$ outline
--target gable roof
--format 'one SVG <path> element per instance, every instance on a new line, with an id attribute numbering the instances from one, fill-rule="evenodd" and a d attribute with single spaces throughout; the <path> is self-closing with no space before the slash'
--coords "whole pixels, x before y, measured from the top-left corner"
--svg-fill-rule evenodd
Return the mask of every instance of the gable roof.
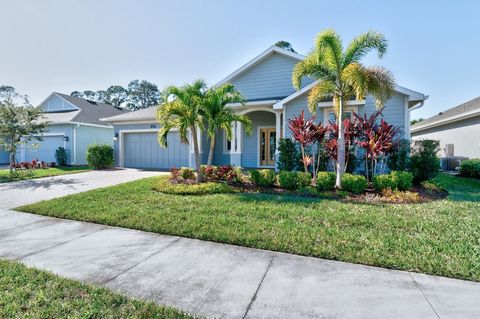
<path id="1" fill-rule="evenodd" d="M 153 107 L 146 108 L 131 112 L 127 112 L 122 114 L 110 117 L 102 118 L 99 120 L 102 122 L 111 122 L 111 123 L 127 121 L 148 121 L 152 120 L 152 121 L 156 122 L 156 114 L 157 106 L 153 106 Z"/>
<path id="2" fill-rule="evenodd" d="M 57 96 L 71 104 L 77 108 L 76 110 L 70 110 L 50 112 L 43 112 L 43 118 L 53 123 L 66 123 L 71 122 L 92 124 L 105 126 L 105 123 L 100 121 L 100 118 L 123 114 L 127 111 L 122 108 L 118 108 L 112 105 L 106 103 L 92 102 L 85 99 L 60 93 L 54 91 L 41 105 L 53 95 Z"/>
<path id="3" fill-rule="evenodd" d="M 230 81 L 259 63 L 271 55 L 277 53 L 288 57 L 298 61 L 301 61 L 306 57 L 302 55 L 273 45 L 239 68 L 235 71 L 230 74 L 215 85 L 218 86 L 230 82 Z"/>
<path id="4" fill-rule="evenodd" d="M 416 105 L 428 99 L 429 96 L 413 90 L 400 86 L 395 84 L 394 89 L 395 92 L 405 95 L 409 97 L 409 107 L 412 108 Z M 312 89 L 318 81 L 313 82 L 294 93 L 279 101 L 273 105 L 273 109 L 282 109 L 285 104 L 293 100 L 306 93 Z"/>
<path id="5" fill-rule="evenodd" d="M 480 96 L 471 100 L 454 107 L 446 110 L 435 115 L 411 126 L 411 131 L 414 132 L 423 130 L 428 128 L 450 123 L 471 117 L 480 116 Z"/>

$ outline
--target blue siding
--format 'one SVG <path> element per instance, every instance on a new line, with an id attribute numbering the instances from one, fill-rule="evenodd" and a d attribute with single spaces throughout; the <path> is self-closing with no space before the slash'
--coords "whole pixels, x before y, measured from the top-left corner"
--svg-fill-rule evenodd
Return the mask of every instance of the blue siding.
<path id="1" fill-rule="evenodd" d="M 0 164 L 8 164 L 9 162 L 9 154 L 5 151 L 3 150 L 1 146 L 0 147 Z"/>
<path id="2" fill-rule="evenodd" d="M 247 168 L 252 167 L 257 167 L 258 165 L 259 142 L 258 131 L 259 126 L 275 127 L 275 114 L 269 112 L 261 111 L 258 111 L 246 114 L 251 118 L 253 125 L 253 131 L 251 135 L 247 135 L 243 133 L 242 165 L 242 166 Z"/>
<path id="3" fill-rule="evenodd" d="M 293 68 L 298 61 L 277 53 L 273 53 L 260 62 L 230 81 L 244 96 L 247 100 L 266 99 L 272 98 L 285 97 L 295 92 L 292 83 L 292 72 Z M 308 85 L 312 81 L 307 79 L 301 84 L 304 86 Z"/>
<path id="4" fill-rule="evenodd" d="M 293 118 L 299 115 L 303 110 L 306 118 L 310 117 L 314 115 L 308 110 L 307 94 L 304 94 L 289 102 L 285 107 L 285 122 L 284 120 L 286 130 L 285 133 L 285 137 L 288 138 L 292 137 L 291 132 L 288 128 L 288 120 Z M 323 113 L 320 108 L 317 112 L 316 119 L 317 122 L 324 122 Z"/>
<path id="5" fill-rule="evenodd" d="M 84 126 L 80 125 L 79 127 L 75 127 L 76 134 L 76 144 L 75 165 L 83 165 L 87 164 L 86 159 L 86 153 L 88 145 L 93 144 L 107 144 L 113 146 L 113 128 L 104 128 L 100 127 Z"/>

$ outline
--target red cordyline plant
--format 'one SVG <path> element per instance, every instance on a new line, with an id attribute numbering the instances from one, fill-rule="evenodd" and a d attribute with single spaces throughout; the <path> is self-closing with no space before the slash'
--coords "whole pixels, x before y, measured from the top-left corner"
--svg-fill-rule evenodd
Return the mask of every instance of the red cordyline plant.
<path id="1" fill-rule="evenodd" d="M 315 116 L 308 119 L 305 119 L 304 111 L 303 110 L 299 116 L 289 120 L 289 128 L 295 141 L 296 141 L 300 144 L 301 156 L 301 160 L 304 166 L 304 171 L 308 174 L 308 168 L 312 161 L 311 157 L 305 153 L 305 149 L 314 142 L 316 133 L 316 126 L 314 122 Z"/>
<path id="2" fill-rule="evenodd" d="M 357 126 L 355 121 L 353 121 L 349 118 L 345 118 L 343 122 L 344 129 L 345 149 L 346 156 L 345 159 L 345 171 L 347 170 L 347 166 L 350 152 L 354 146 L 355 139 L 360 136 L 359 127 Z M 329 156 L 333 161 L 337 162 L 338 138 L 339 125 L 335 122 L 329 121 L 329 125 L 327 127 L 328 135 L 329 137 L 325 143 L 325 147 Z"/>
<path id="3" fill-rule="evenodd" d="M 371 174 L 372 178 L 375 176 L 377 169 L 378 160 L 383 159 L 381 168 L 381 172 L 383 172 L 385 168 L 385 157 L 393 151 L 398 143 L 399 142 L 394 139 L 399 132 L 399 128 L 389 124 L 381 118 L 380 124 L 377 124 L 377 119 L 381 114 L 382 110 L 378 110 L 367 118 L 366 114 L 362 117 L 355 113 L 356 122 L 355 126 L 360 134 L 357 144 L 365 150 L 365 165 L 367 180 L 370 178 L 369 165 L 371 168 Z"/>

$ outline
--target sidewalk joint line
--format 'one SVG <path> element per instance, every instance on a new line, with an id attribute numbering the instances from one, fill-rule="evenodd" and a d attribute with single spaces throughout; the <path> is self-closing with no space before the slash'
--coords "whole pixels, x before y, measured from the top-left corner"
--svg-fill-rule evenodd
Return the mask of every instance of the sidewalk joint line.
<path id="1" fill-rule="evenodd" d="M 62 242 L 57 244 L 28 254 L 20 256 L 20 257 L 14 259 L 17 260 L 21 260 L 23 259 L 39 253 L 41 253 L 50 249 L 52 249 L 63 245 L 73 241 L 90 235 L 107 229 L 108 228 L 101 228 L 103 229 L 96 230 L 92 232 L 90 232 L 81 236 L 73 238 L 67 241 Z"/>
<path id="2" fill-rule="evenodd" d="M 114 280 L 120 276 L 131 270 L 152 257 L 166 249 L 180 240 L 182 238 L 178 238 L 164 246 L 160 248 L 156 251 L 136 263 L 130 267 L 122 271 L 116 275 L 110 278 L 104 280 L 99 283 L 102 285 L 104 285 Z"/>
<path id="3" fill-rule="evenodd" d="M 440 319 L 440 317 L 439 315 L 425 294 L 420 286 L 415 279 L 411 273 L 412 272 L 408 272 L 413 281 L 415 286 L 419 289 L 425 299 L 431 308 L 434 312 L 438 319 Z"/>
<path id="4" fill-rule="evenodd" d="M 250 312 L 251 307 L 256 299 L 261 286 L 272 264 L 275 257 L 275 255 L 271 255 L 273 256 L 271 257 L 268 265 L 259 283 L 256 290 L 249 303 L 243 316 L 242 315 L 242 319 L 244 319 L 247 317 L 249 310 Z"/>

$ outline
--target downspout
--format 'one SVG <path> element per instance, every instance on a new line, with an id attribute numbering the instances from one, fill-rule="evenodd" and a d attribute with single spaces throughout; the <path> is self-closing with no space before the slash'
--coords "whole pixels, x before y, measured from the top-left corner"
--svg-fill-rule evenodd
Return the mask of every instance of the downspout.
<path id="1" fill-rule="evenodd" d="M 70 164 L 75 165 L 76 163 L 76 157 L 77 153 L 76 148 L 76 129 L 80 127 L 80 124 L 76 124 L 73 128 L 73 135 L 72 142 L 73 146 L 72 148 L 73 152 L 72 157 L 72 163 Z"/>

